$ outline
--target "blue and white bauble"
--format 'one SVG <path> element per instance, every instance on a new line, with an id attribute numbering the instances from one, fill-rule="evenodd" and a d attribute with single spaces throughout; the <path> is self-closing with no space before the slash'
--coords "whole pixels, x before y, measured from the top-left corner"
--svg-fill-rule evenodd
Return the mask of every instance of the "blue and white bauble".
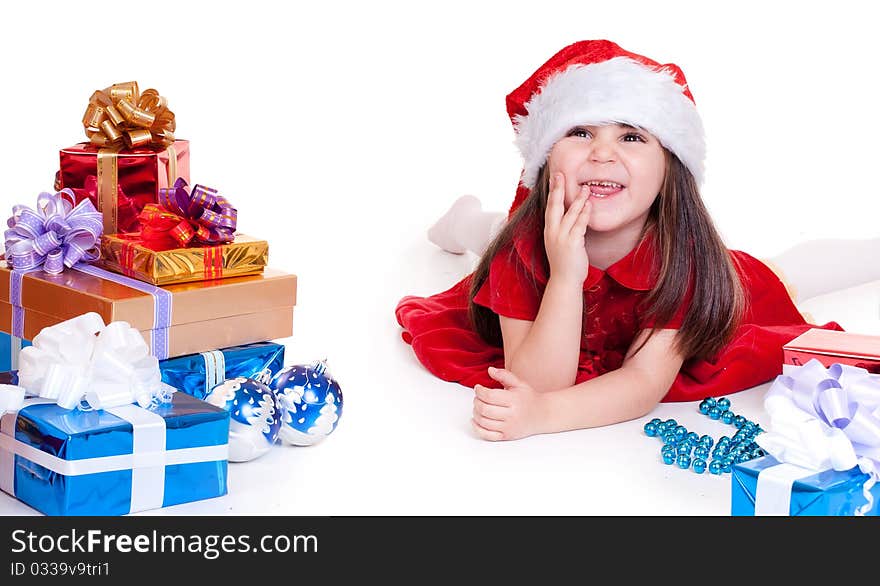
<path id="1" fill-rule="evenodd" d="M 243 377 L 237 377 L 223 382 L 213 388 L 205 400 L 230 412 L 229 451 L 228 459 L 232 462 L 242 462 L 251 460 L 268 452 L 276 441 L 282 426 L 283 408 L 274 392 L 265 384 L 256 380 Z"/>
<path id="2" fill-rule="evenodd" d="M 270 386 L 276 393 L 285 411 L 280 437 L 283 443 L 298 446 L 308 446 L 317 443 L 334 431 L 342 413 L 343 397 L 339 384 L 326 370 L 326 361 L 321 361 L 308 365 L 294 365 L 283 368 L 272 379 Z"/>

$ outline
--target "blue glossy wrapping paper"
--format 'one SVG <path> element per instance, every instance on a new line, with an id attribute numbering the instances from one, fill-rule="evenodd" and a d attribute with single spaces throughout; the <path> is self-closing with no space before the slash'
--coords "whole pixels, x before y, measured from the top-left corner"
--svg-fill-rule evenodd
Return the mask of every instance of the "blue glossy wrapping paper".
<path id="1" fill-rule="evenodd" d="M 132 424 L 106 411 L 69 411 L 52 404 L 40 404 L 22 408 L 15 421 L 14 436 L 18 441 L 65 460 L 74 460 L 131 454 L 133 449 Z M 118 515 L 130 513 L 132 470 L 120 470 L 73 476 L 60 475 L 16 453 L 14 463 L 14 497 L 48 515 Z M 156 411 L 165 421 L 166 451 L 228 444 L 229 415 L 226 411 L 183 393 L 175 393 L 171 403 L 159 406 Z M 198 500 L 221 496 L 227 493 L 227 459 L 170 465 L 165 465 L 163 507 Z M 16 384 L 15 373 L 1 373 L 0 383 Z"/>
<path id="2" fill-rule="evenodd" d="M 847 471 L 826 470 L 796 481 L 792 485 L 790 516 L 853 516 L 856 510 L 867 502 L 863 494 L 863 485 L 868 476 L 856 467 Z M 732 471 L 731 516 L 754 516 L 758 477 L 760 471 L 780 463 L 770 455 L 734 465 Z M 873 486 L 871 493 L 874 499 L 874 507 L 866 514 L 874 516 L 880 515 L 880 482 Z"/>
<path id="3" fill-rule="evenodd" d="M 12 338 L 8 333 L 0 332 L 0 372 L 5 372 L 13 369 L 12 360 Z M 25 340 L 21 340 L 21 347 L 23 348 L 31 345 L 29 341 Z"/>
<path id="4" fill-rule="evenodd" d="M 187 394 L 204 400 L 214 385 L 210 381 L 221 383 L 226 379 L 239 377 L 252 378 L 267 370 L 270 377 L 282 369 L 284 361 L 284 345 L 272 342 L 259 342 L 250 344 L 231 347 L 220 350 L 225 362 L 225 373 L 220 376 L 208 372 L 209 365 L 213 365 L 213 361 L 205 359 L 204 354 L 193 354 L 159 361 L 163 382 L 168 384 Z"/>

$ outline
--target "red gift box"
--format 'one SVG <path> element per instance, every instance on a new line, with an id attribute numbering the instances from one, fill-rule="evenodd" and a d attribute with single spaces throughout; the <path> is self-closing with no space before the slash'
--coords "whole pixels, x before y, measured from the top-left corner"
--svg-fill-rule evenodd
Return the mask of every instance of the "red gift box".
<path id="1" fill-rule="evenodd" d="M 811 328 L 783 346 L 783 365 L 800 366 L 815 358 L 827 368 L 836 363 L 863 368 L 873 373 L 880 373 L 880 336 L 860 334 L 848 332 Z"/>
<path id="2" fill-rule="evenodd" d="M 71 188 L 78 202 L 87 198 L 104 214 L 104 234 L 135 232 L 141 229 L 137 216 L 146 204 L 157 202 L 159 189 L 170 187 L 179 176 L 189 182 L 190 175 L 189 152 L 189 141 L 176 139 L 170 147 L 161 150 L 153 148 L 117 149 L 99 147 L 88 143 L 80 143 L 60 151 L 60 169 L 56 176 L 55 189 Z"/>

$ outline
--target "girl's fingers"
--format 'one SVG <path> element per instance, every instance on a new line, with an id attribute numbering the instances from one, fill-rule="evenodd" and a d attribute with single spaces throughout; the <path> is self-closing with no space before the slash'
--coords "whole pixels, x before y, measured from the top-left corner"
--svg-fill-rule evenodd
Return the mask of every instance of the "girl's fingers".
<path id="1" fill-rule="evenodd" d="M 490 377 L 499 382 L 506 387 L 510 387 L 523 386 L 522 381 L 514 374 L 508 370 L 489 367 L 488 369 L 488 373 Z"/>
<path id="2" fill-rule="evenodd" d="M 547 204 L 545 212 L 545 226 L 551 230 L 556 228 L 563 216 L 564 210 L 564 178 L 561 173 L 557 173 L 551 178 Z"/>
<path id="3" fill-rule="evenodd" d="M 483 417 L 494 420 L 499 421 L 505 420 L 508 411 L 507 407 L 487 403 L 475 396 L 473 407 L 473 413 L 474 417 Z"/>
<path id="4" fill-rule="evenodd" d="M 502 432 L 506 423 L 504 421 L 487 418 L 477 414 L 473 414 L 472 421 L 483 429 L 498 432 Z"/>
<path id="5" fill-rule="evenodd" d="M 588 199 L 589 193 L 589 186 L 583 186 L 577 198 L 573 201 L 560 222 L 559 229 L 561 235 L 566 235 L 570 233 Z"/>
<path id="6" fill-rule="evenodd" d="M 504 389 L 491 389 L 482 385 L 477 384 L 474 388 L 475 393 L 475 397 L 487 404 L 503 407 L 509 406 L 510 402 L 509 393 Z"/>
<path id="7" fill-rule="evenodd" d="M 474 431 L 481 439 L 489 441 L 500 441 L 504 439 L 504 435 L 500 432 L 487 429 L 482 427 L 477 423 L 473 420 L 471 420 L 472 427 Z"/>
<path id="8" fill-rule="evenodd" d="M 572 235 L 580 238 L 584 237 L 589 223 L 592 207 L 592 201 L 586 199 L 583 206 L 579 212 L 577 217 L 572 227 L 571 232 Z"/>

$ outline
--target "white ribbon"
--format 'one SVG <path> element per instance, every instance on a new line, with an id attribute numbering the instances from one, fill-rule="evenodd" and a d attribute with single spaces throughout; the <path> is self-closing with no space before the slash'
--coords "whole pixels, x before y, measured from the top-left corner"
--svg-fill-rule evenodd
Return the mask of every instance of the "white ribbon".
<path id="1" fill-rule="evenodd" d="M 17 418 L 17 409 L 4 413 L 0 419 L 0 456 L 0 489 L 11 495 L 15 496 L 14 485 L 15 466 L 14 466 L 16 451 L 8 450 L 6 445 L 10 439 L 14 438 Z M 24 399 L 20 404 L 21 408 L 36 404 L 47 403 L 52 403 L 48 400 L 39 398 Z M 5 387 L 14 385 L 2 385 Z"/>
<path id="2" fill-rule="evenodd" d="M 794 482 L 816 474 L 814 470 L 786 463 L 782 463 L 765 469 L 760 472 L 757 480 L 755 506 L 755 516 L 789 516 L 791 507 L 791 494 Z"/>
<path id="3" fill-rule="evenodd" d="M 225 381 L 225 356 L 221 350 L 213 350 L 200 353 L 204 359 L 206 376 L 205 377 L 205 397 L 211 392 L 215 386 Z"/>
<path id="4" fill-rule="evenodd" d="M 18 370 L 19 357 L 22 346 L 22 339 L 19 337 L 10 335 L 10 365 L 11 370 Z"/>
<path id="5" fill-rule="evenodd" d="M 98 313 L 90 312 L 44 329 L 34 339 L 31 346 L 21 350 L 18 374 L 19 383 L 29 394 L 52 400 L 65 409 L 73 409 L 85 400 L 92 409 L 103 409 L 136 403 L 145 409 L 155 402 L 166 402 L 175 389 L 161 381 L 158 358 L 151 355 L 140 333 L 125 322 L 112 322 L 106 326 Z"/>
<path id="6" fill-rule="evenodd" d="M 874 500 L 871 489 L 877 481 L 880 468 L 880 378 L 859 367 L 836 364 L 827 369 L 817 360 L 813 360 L 776 378 L 765 398 L 764 406 L 771 418 L 770 431 L 758 435 L 755 440 L 758 445 L 779 461 L 784 468 L 774 471 L 775 465 L 759 472 L 755 514 L 789 514 L 791 488 L 794 481 L 827 469 L 846 471 L 856 466 L 869 476 L 862 487 L 867 503 L 855 511 L 855 515 L 863 515 L 872 509 Z"/>

